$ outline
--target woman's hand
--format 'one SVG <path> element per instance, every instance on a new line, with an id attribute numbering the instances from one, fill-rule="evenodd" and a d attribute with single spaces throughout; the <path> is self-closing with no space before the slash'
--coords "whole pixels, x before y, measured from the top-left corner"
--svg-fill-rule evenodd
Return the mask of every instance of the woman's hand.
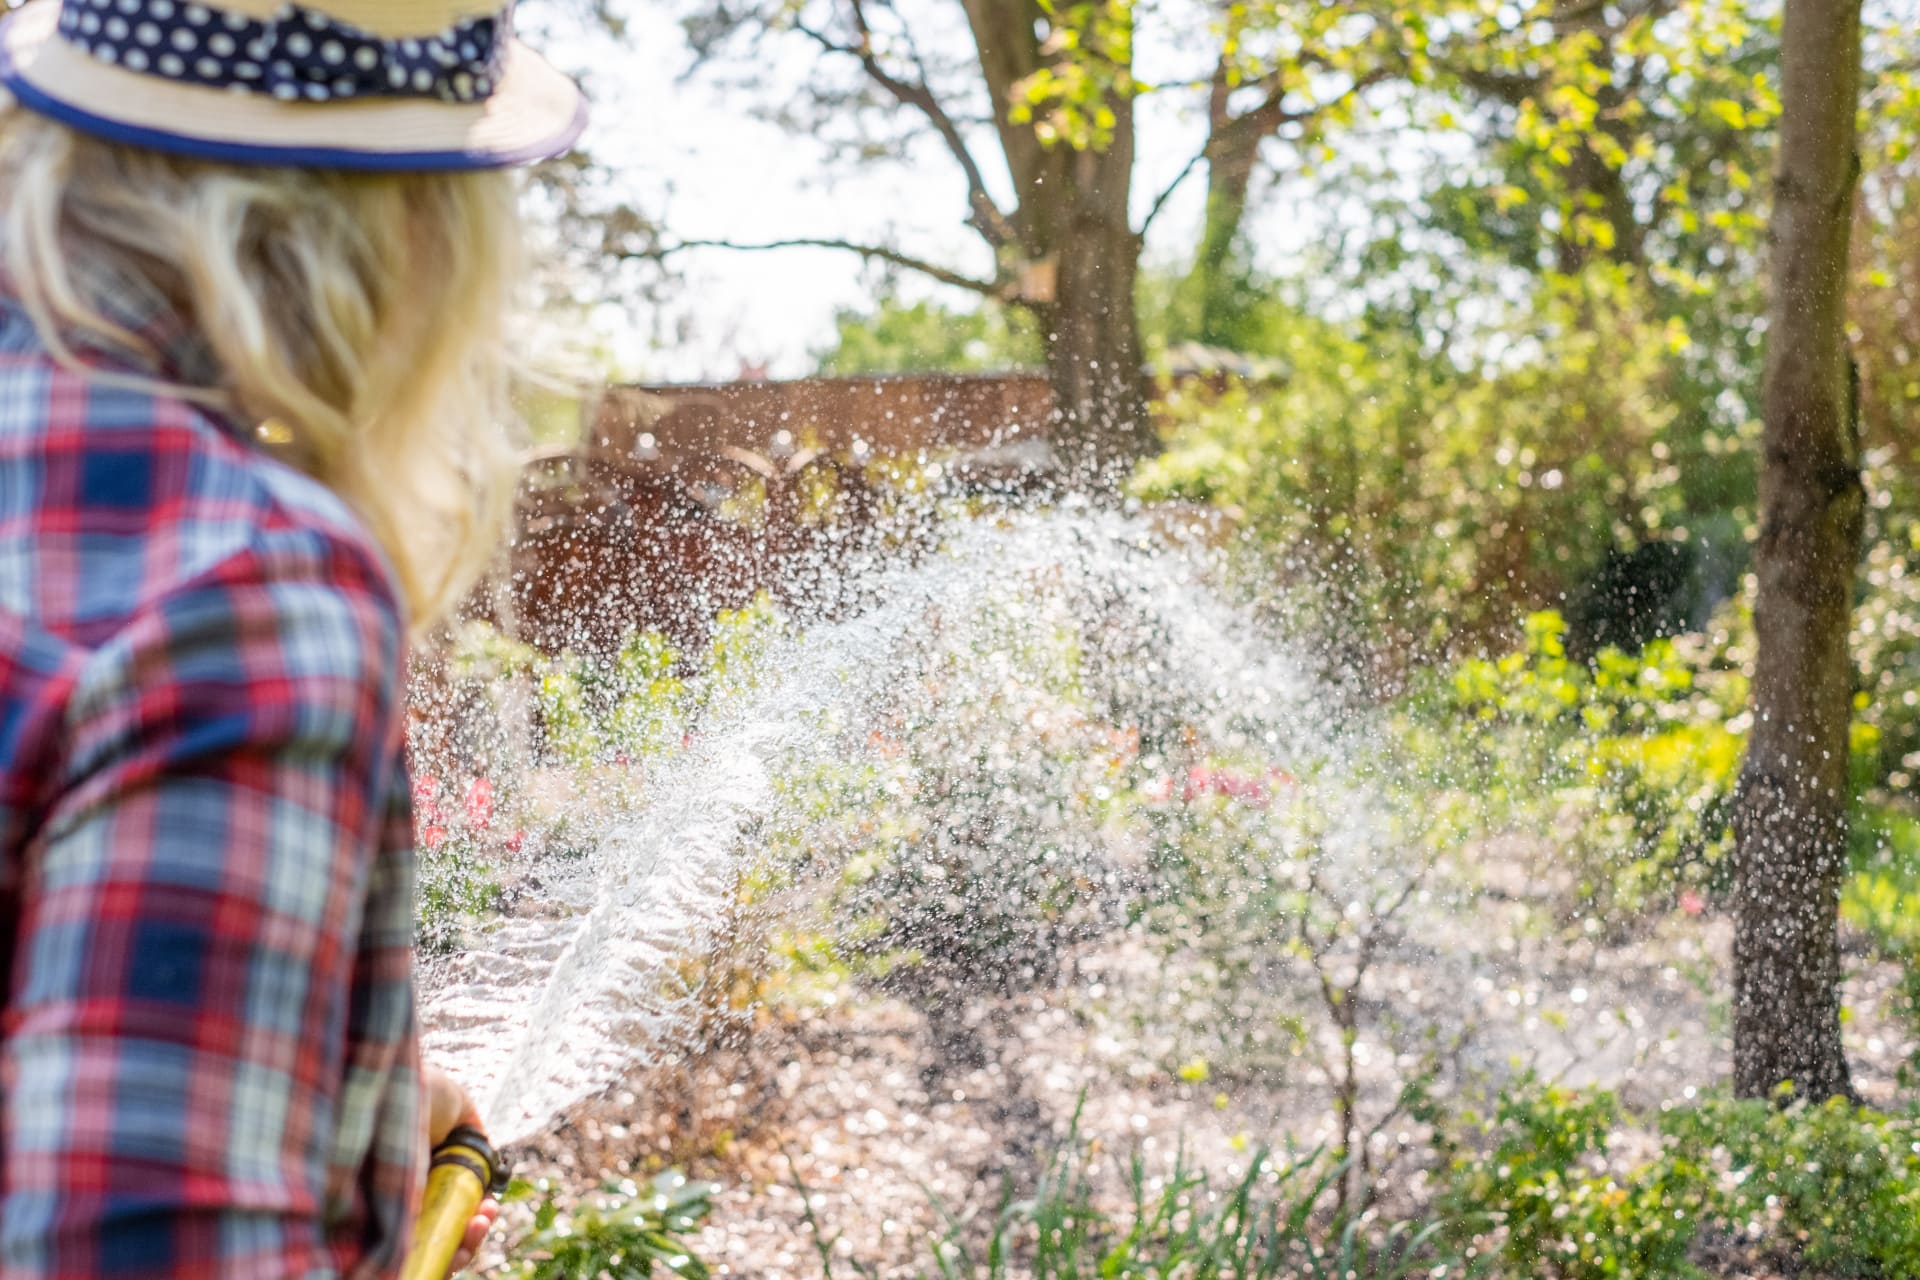
<path id="1" fill-rule="evenodd" d="M 426 1095 L 426 1134 L 429 1148 L 437 1147 L 457 1126 L 466 1125 L 484 1132 L 484 1126 L 476 1106 L 464 1088 L 451 1076 L 439 1068 L 429 1065 L 423 1067 L 423 1082 Z"/>
<path id="2" fill-rule="evenodd" d="M 476 1106 L 464 1088 L 448 1074 L 436 1067 L 423 1067 L 423 1083 L 426 1095 L 425 1130 L 429 1149 L 436 1147 L 456 1128 L 464 1125 L 484 1132 L 484 1127 Z M 461 1249 L 454 1257 L 448 1276 L 456 1275 L 470 1263 L 487 1236 L 500 1211 L 500 1203 L 489 1197 L 483 1201 L 467 1228 Z"/>

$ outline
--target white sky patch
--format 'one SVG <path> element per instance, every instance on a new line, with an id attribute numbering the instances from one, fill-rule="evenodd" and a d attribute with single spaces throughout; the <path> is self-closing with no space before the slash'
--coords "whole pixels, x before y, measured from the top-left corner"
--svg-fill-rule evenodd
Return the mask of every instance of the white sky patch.
<path id="1" fill-rule="evenodd" d="M 673 4 L 633 4 L 625 41 L 575 34 L 545 41 L 562 64 L 585 68 L 597 103 L 585 146 L 614 171 L 629 198 L 680 237 L 753 243 L 795 237 L 829 237 L 892 246 L 958 269 L 985 276 L 992 262 L 984 243 L 965 225 L 965 186 L 957 167 L 937 140 L 921 138 L 901 163 L 886 158 L 864 165 L 828 159 L 824 145 L 755 114 L 769 105 L 797 99 L 817 56 L 803 38 L 780 36 L 762 42 L 763 63 L 744 68 L 736 62 L 687 74 L 692 59 Z M 671 259 L 676 288 L 641 315 L 611 304 L 592 314 L 592 339 L 619 376 L 667 380 L 724 379 L 761 366 L 774 376 L 805 375 L 832 339 L 835 309 L 870 305 L 881 276 L 845 251 L 802 248 L 750 253 L 718 249 L 689 250 Z M 1213 54 L 1203 21 L 1182 27 L 1168 15 L 1162 33 L 1141 32 L 1139 72 L 1162 89 L 1139 100 L 1135 222 L 1203 145 L 1205 128 L 1204 80 Z M 1296 181 L 1256 207 L 1248 226 L 1262 267 L 1282 271 L 1327 232 L 1338 211 L 1319 207 Z M 1153 225 L 1146 250 L 1149 263 L 1184 264 L 1194 242 L 1204 202 L 1205 169 L 1196 168 Z M 957 46 L 937 53 L 966 54 L 964 28 L 951 22 L 950 0 L 919 0 L 934 16 L 929 29 Z M 973 149 L 1002 202 L 1010 185 L 993 138 L 981 128 Z M 974 297 L 904 273 L 899 282 L 906 297 L 935 296 L 962 307 Z"/>

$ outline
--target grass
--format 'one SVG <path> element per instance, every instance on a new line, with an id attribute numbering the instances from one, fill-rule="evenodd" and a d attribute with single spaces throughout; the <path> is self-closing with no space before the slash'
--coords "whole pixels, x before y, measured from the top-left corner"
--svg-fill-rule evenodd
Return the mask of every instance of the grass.
<path id="1" fill-rule="evenodd" d="M 1188 1165 L 1182 1153 L 1166 1176 L 1152 1176 L 1142 1156 L 1135 1154 L 1124 1165 L 1125 1208 L 1115 1212 L 1100 1205 L 1093 1186 L 1094 1155 L 1079 1139 L 1076 1126 L 1051 1157 L 1027 1196 L 1008 1189 L 985 1235 L 937 1204 L 947 1227 L 932 1251 L 937 1280 L 1106 1280 L 1178 1276 L 1188 1280 L 1392 1280 L 1461 1274 L 1456 1261 L 1442 1256 L 1439 1226 L 1379 1222 L 1366 1214 L 1341 1219 L 1330 1209 L 1346 1167 L 1319 1154 L 1283 1159 L 1264 1151 L 1254 1156 L 1239 1177 L 1224 1187 Z"/>

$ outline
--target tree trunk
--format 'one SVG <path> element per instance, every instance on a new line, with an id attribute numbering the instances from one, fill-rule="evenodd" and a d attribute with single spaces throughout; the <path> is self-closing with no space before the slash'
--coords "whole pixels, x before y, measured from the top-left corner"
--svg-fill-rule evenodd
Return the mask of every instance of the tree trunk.
<path id="1" fill-rule="evenodd" d="M 1052 263 L 1053 296 L 1033 303 L 1043 328 L 1043 348 L 1058 415 L 1052 440 L 1071 483 L 1111 488 L 1123 481 L 1134 463 L 1157 445 L 1147 411 L 1135 294 L 1142 241 L 1132 228 L 1130 205 L 1135 155 L 1132 97 L 1115 93 L 1106 102 L 1115 117 L 1111 142 L 1103 148 L 1075 150 L 1063 144 L 1042 146 L 1031 124 L 1011 118 L 1017 84 L 1055 58 L 1033 36 L 1047 16 L 1036 0 L 967 0 L 966 7 L 1019 204 L 1011 220 L 1029 261 Z"/>
<path id="2" fill-rule="evenodd" d="M 1046 329 L 1044 351 L 1059 418 L 1054 444 L 1070 477 L 1077 483 L 1113 488 L 1124 481 L 1130 466 L 1156 447 L 1144 400 L 1142 347 L 1136 319 L 1134 294 L 1140 243 L 1129 225 L 1089 220 L 1078 223 L 1059 249 L 1056 303 L 1041 314 Z"/>
<path id="3" fill-rule="evenodd" d="M 1065 215 L 1054 220 L 1066 230 L 1052 248 L 1057 265 L 1055 301 L 1042 315 L 1045 325 L 1044 350 L 1059 417 L 1055 445 L 1073 481 L 1112 489 L 1124 481 L 1132 465 L 1156 447 L 1144 395 L 1143 359 L 1135 294 L 1142 240 L 1132 228 L 1129 204 L 1133 165 L 1130 103 L 1115 103 L 1120 119 L 1113 141 L 1105 150 L 1074 152 L 1069 159 Z"/>
<path id="4" fill-rule="evenodd" d="M 1239 344 L 1238 322 L 1243 312 L 1242 231 L 1261 143 L 1275 127 L 1269 119 L 1234 115 L 1229 107 L 1233 85 L 1224 62 L 1215 74 L 1210 99 L 1208 141 L 1206 151 L 1208 183 L 1203 231 L 1189 284 L 1197 303 L 1196 337 L 1207 345 L 1231 348 Z"/>
<path id="5" fill-rule="evenodd" d="M 1772 277 L 1766 366 L 1755 616 L 1758 650 L 1752 693 L 1753 726 L 1735 810 L 1737 907 L 1735 943 L 1734 1076 L 1741 1096 L 1768 1096 L 1789 1082 L 1798 1098 L 1852 1095 L 1840 1034 L 1837 911 L 1847 843 L 1851 682 L 1847 637 L 1864 510 L 1854 405 L 1844 333 L 1844 297 L 1851 213 L 1858 166 L 1855 135 L 1860 57 L 1860 0 L 1786 0 L 1782 43 L 1782 105 L 1771 229 Z"/>

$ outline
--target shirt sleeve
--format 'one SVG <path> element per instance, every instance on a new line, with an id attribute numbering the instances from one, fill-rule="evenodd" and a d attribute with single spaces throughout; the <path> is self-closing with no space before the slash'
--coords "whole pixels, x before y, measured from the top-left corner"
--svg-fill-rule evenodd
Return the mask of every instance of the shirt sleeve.
<path id="1" fill-rule="evenodd" d="M 377 569 L 316 537 L 289 548 L 250 547 L 148 609 L 90 658 L 68 698 L 64 768 L 45 822 L 25 853 L 13 986 L 4 1012 L 4 1184 L 0 1186 L 0 1280 L 105 1276 L 227 1280 L 386 1274 L 401 1246 L 417 1178 L 417 1083 L 411 994 L 411 856 L 390 847 L 400 758 L 402 627 Z"/>

